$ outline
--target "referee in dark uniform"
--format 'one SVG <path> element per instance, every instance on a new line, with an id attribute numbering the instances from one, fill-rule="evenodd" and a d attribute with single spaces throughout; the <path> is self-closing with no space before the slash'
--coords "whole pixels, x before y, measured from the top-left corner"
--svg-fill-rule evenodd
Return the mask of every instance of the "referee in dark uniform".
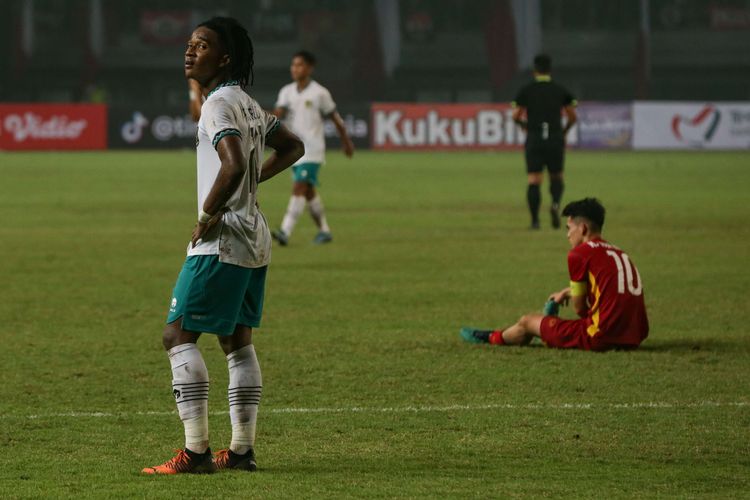
<path id="1" fill-rule="evenodd" d="M 564 187 L 563 180 L 565 137 L 577 120 L 575 108 L 577 102 L 568 90 L 551 80 L 551 58 L 547 55 L 541 54 L 534 57 L 534 82 L 523 87 L 512 104 L 514 121 L 527 132 L 525 155 L 528 177 L 527 200 L 532 219 L 531 229 L 539 229 L 539 210 L 541 203 L 540 187 L 543 180 L 543 169 L 547 167 L 550 181 L 552 227 L 560 228 L 560 203 Z M 561 111 L 565 112 L 566 124 L 562 126 Z"/>

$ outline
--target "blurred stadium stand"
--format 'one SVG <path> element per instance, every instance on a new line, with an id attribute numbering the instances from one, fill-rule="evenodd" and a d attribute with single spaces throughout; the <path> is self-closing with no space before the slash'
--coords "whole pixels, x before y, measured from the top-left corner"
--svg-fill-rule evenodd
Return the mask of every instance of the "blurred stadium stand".
<path id="1" fill-rule="evenodd" d="M 290 54 L 301 48 L 314 51 L 320 59 L 316 77 L 330 88 L 340 103 L 361 103 L 374 101 L 467 102 L 510 100 L 520 84 L 530 77 L 529 64 L 534 52 L 544 50 L 553 56 L 555 77 L 568 85 L 581 99 L 596 100 L 663 99 L 750 100 L 750 1 L 746 0 L 564 0 L 223 0 L 208 2 L 167 0 L 6 0 L 0 28 L 5 37 L 5 53 L 0 59 L 0 88 L 5 102 L 96 101 L 119 105 L 185 105 L 187 93 L 181 70 L 184 43 L 194 24 L 217 13 L 238 17 L 250 30 L 256 46 L 256 82 L 251 93 L 266 107 L 272 106 L 278 89 L 287 82 Z M 647 5 L 647 31 L 643 32 L 643 5 Z"/>

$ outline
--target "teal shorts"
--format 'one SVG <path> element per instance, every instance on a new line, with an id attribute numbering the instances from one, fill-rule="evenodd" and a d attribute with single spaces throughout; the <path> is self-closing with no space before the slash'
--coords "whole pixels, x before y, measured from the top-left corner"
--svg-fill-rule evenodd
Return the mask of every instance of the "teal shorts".
<path id="1" fill-rule="evenodd" d="M 315 186 L 319 186 L 318 175 L 321 165 L 320 163 L 301 163 L 292 167 L 293 171 L 293 181 L 306 183 Z"/>
<path id="2" fill-rule="evenodd" d="M 182 328 L 188 331 L 221 335 L 232 335 L 237 325 L 259 327 L 262 314 L 267 266 L 253 269 L 219 262 L 219 255 L 198 255 L 188 257 L 185 262 L 176 282 L 167 320 L 168 324 L 182 318 Z"/>

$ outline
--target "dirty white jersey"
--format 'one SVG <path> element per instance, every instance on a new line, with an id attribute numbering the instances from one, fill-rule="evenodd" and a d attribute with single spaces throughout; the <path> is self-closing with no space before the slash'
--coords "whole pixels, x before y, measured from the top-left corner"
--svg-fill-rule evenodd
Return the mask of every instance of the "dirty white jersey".
<path id="1" fill-rule="evenodd" d="M 286 85 L 280 90 L 275 107 L 285 109 L 284 125 L 301 139 L 305 147 L 305 154 L 294 164 L 309 163 L 325 163 L 325 147 L 324 124 L 325 118 L 336 110 L 336 105 L 329 91 L 313 79 L 302 91 L 298 90 L 296 81 Z"/>
<path id="2" fill-rule="evenodd" d="M 221 221 L 192 248 L 188 245 L 188 255 L 218 255 L 220 262 L 251 268 L 263 267 L 270 262 L 271 238 L 266 220 L 256 203 L 266 138 L 278 128 L 279 122 L 276 117 L 262 109 L 257 102 L 244 92 L 237 82 L 227 82 L 213 90 L 202 105 L 197 134 L 197 209 L 201 210 L 221 167 L 221 162 L 216 149 L 222 138 L 233 135 L 241 139 L 246 169 L 242 182 L 226 204 L 226 210 Z"/>

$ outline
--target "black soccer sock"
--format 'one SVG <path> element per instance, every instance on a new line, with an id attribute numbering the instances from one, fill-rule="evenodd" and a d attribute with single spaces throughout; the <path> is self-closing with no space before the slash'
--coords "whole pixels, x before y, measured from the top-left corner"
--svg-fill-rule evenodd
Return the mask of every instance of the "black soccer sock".
<path id="1" fill-rule="evenodd" d="M 529 184 L 527 191 L 527 198 L 528 204 L 532 219 L 532 222 L 538 222 L 538 218 L 539 210 L 541 203 L 540 185 L 534 184 Z"/>
<path id="2" fill-rule="evenodd" d="M 560 203 L 564 189 L 564 183 L 562 179 L 556 179 L 552 178 L 550 186 L 550 193 L 552 197 L 553 204 L 558 208 Z"/>

